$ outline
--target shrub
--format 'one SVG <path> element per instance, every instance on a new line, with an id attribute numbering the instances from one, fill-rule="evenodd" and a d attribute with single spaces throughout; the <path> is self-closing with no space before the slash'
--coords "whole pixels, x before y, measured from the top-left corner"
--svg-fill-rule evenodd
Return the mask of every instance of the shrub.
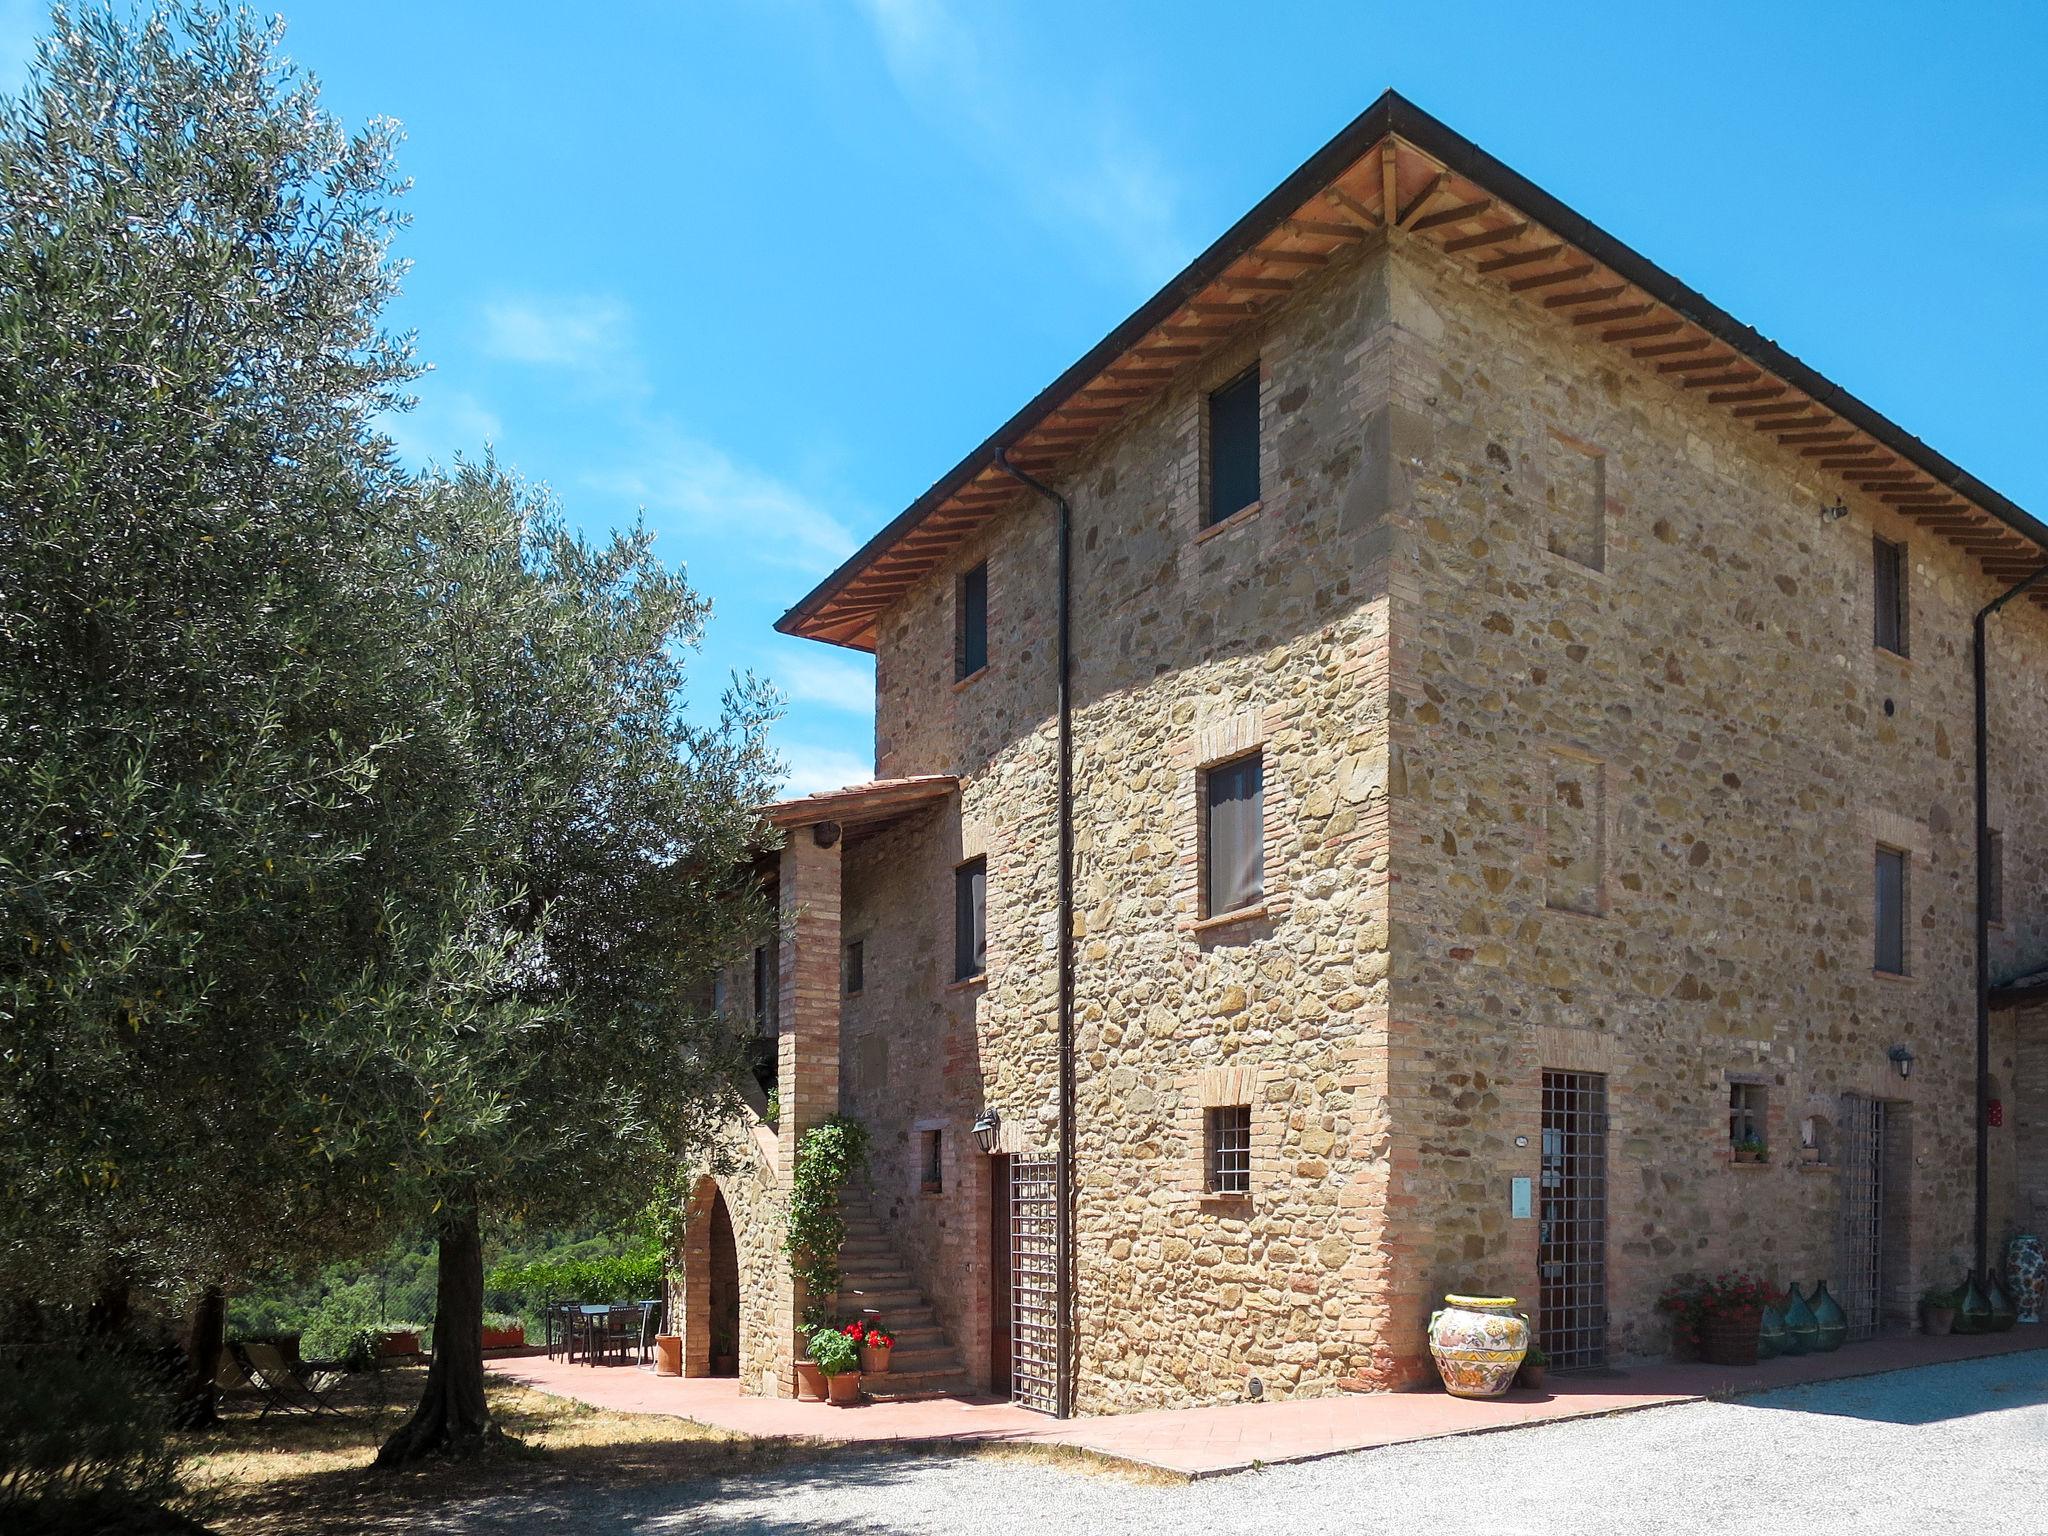
<path id="1" fill-rule="evenodd" d="M 564 1300 L 592 1303 L 647 1299 L 661 1295 L 665 1280 L 665 1264 L 658 1246 L 649 1244 L 625 1254 L 605 1257 L 541 1260 L 519 1265 L 500 1265 L 486 1276 L 486 1289 L 516 1299 L 527 1315 L 536 1315 L 550 1303 Z"/>
<path id="2" fill-rule="evenodd" d="M 486 1312 L 483 1317 L 483 1328 L 488 1331 L 507 1331 L 524 1326 L 524 1318 L 517 1314 L 502 1312 Z"/>
<path id="3" fill-rule="evenodd" d="M 846 1116 L 836 1116 L 806 1132 L 799 1143 L 788 1209 L 784 1249 L 789 1258 L 792 1274 L 803 1290 L 807 1323 L 824 1325 L 837 1298 L 840 1281 L 838 1254 L 846 1233 L 840 1210 L 840 1195 L 847 1182 L 867 1168 L 869 1139 L 865 1126 Z"/>
<path id="4" fill-rule="evenodd" d="M 858 1345 L 837 1327 L 825 1326 L 815 1330 L 810 1337 L 809 1350 L 811 1358 L 825 1376 L 830 1377 L 857 1371 L 859 1367 Z"/>
<path id="5" fill-rule="evenodd" d="M 1671 1316 L 1675 1340 L 1690 1349 L 1700 1348 L 1702 1330 L 1709 1319 L 1759 1313 L 1776 1295 L 1760 1276 L 1724 1273 L 1709 1279 L 1691 1280 L 1668 1288 L 1658 1302 L 1658 1308 Z"/>
<path id="6" fill-rule="evenodd" d="M 163 1507 L 183 1498 L 176 1455 L 169 1438 L 169 1410 L 160 1383 L 139 1365 L 104 1346 L 75 1343 L 25 1348 L 0 1359 L 0 1530 L 56 1532 L 167 1529 L 181 1523 Z"/>
<path id="7" fill-rule="evenodd" d="M 372 1355 L 372 1342 L 380 1323 L 380 1303 L 375 1286 L 365 1278 L 332 1289 L 307 1316 L 300 1337 L 300 1356 L 308 1360 L 365 1364 Z"/>

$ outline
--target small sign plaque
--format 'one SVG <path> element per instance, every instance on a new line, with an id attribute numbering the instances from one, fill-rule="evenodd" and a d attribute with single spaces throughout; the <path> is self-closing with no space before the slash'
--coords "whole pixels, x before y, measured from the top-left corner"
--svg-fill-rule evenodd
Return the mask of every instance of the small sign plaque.
<path id="1" fill-rule="evenodd" d="M 1527 1177 L 1513 1177 L 1511 1181 L 1511 1217 L 1515 1219 L 1526 1219 L 1532 1216 L 1532 1180 Z"/>

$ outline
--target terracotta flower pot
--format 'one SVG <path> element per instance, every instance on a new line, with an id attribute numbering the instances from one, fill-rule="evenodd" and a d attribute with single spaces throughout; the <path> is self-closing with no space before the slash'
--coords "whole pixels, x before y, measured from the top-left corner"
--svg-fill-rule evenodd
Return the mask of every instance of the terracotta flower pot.
<path id="1" fill-rule="evenodd" d="M 1520 1369 L 1517 1375 L 1516 1384 L 1525 1389 L 1540 1391 L 1546 1387 L 1547 1366 L 1525 1364 Z"/>
<path id="2" fill-rule="evenodd" d="M 864 1345 L 859 1349 L 862 1374 L 886 1374 L 890 1368 L 890 1358 L 893 1352 L 893 1347 L 879 1347 Z"/>
<path id="3" fill-rule="evenodd" d="M 830 1403 L 836 1406 L 851 1406 L 859 1401 L 862 1375 L 859 1371 L 850 1371 L 826 1379 Z"/>
<path id="4" fill-rule="evenodd" d="M 683 1374 L 682 1351 L 682 1335 L 673 1333 L 661 1333 L 654 1336 L 655 1354 L 655 1373 L 659 1376 L 679 1377 Z"/>
<path id="5" fill-rule="evenodd" d="M 799 1401 L 825 1401 L 827 1393 L 827 1383 L 822 1371 L 813 1360 L 799 1358 L 795 1364 Z"/>
<path id="6" fill-rule="evenodd" d="M 1921 1312 L 1922 1332 L 1929 1336 L 1946 1336 L 1952 1333 L 1956 1315 L 1954 1308 L 1929 1306 L 1924 1305 Z"/>
<path id="7" fill-rule="evenodd" d="M 493 1328 L 487 1327 L 482 1330 L 482 1348 L 487 1349 L 502 1349 L 522 1347 L 525 1343 L 523 1323 L 506 1328 Z"/>
<path id="8" fill-rule="evenodd" d="M 1761 1319 L 1761 1306 L 1737 1311 L 1711 1314 L 1701 1324 L 1701 1358 L 1706 1363 L 1720 1365 L 1749 1365 L 1757 1362 Z"/>
<path id="9" fill-rule="evenodd" d="M 416 1356 L 420 1351 L 419 1336 L 415 1330 L 384 1332 L 378 1336 L 377 1353 L 381 1358 L 398 1358 Z"/>
<path id="10" fill-rule="evenodd" d="M 722 1378 L 738 1376 L 738 1359 L 735 1353 L 714 1354 L 712 1362 L 712 1375 Z"/>

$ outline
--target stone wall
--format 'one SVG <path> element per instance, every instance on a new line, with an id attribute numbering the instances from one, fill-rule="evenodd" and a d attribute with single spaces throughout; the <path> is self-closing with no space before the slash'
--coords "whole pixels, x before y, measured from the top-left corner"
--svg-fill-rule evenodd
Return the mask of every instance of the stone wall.
<path id="1" fill-rule="evenodd" d="M 1909 1267 L 1917 1284 L 1955 1277 L 1969 1258 L 1974 1113 L 1970 616 L 1999 589 L 1957 551 L 1675 387 L 1628 367 L 1555 314 L 1516 302 L 1429 251 L 1403 243 L 1392 270 L 1397 396 L 1425 436 L 1398 524 L 1392 715 L 1394 1183 L 1417 1237 L 1399 1286 L 1423 1296 L 1455 1287 L 1536 1295 L 1535 1222 L 1508 1219 L 1508 1178 L 1537 1175 L 1540 1072 L 1546 1067 L 1610 1074 L 1610 1298 L 1620 1353 L 1661 1351 L 1657 1290 L 1681 1272 L 1741 1267 L 1811 1284 L 1834 1266 L 1835 1171 L 1797 1158 L 1799 1124 L 1853 1090 L 1914 1105 Z M 1993 819 L 2006 830 L 2009 923 L 1997 940 L 2001 961 L 2042 955 L 2048 790 L 2033 743 L 2048 738 L 2048 621 L 2021 604 L 1997 621 Z M 1878 843 L 1908 850 L 1908 979 L 1873 972 L 1873 866 Z M 1912 659 L 1872 646 L 1872 533 L 1909 547 Z M 1734 1166 L 1727 1150 L 1728 1083 L 1743 1075 L 1768 1086 L 1771 1163 Z M 1594 834 L 1558 815 L 1559 763 L 1599 807 Z M 1572 859 L 1591 845 L 1603 867 L 1592 903 Z M 1885 1063 L 1899 1042 L 1917 1055 L 1909 1082 Z M 1597 512 L 1599 559 L 1583 542 Z M 1839 494 L 1850 515 L 1821 521 Z"/>
<path id="2" fill-rule="evenodd" d="M 1368 251 L 1106 442 L 1061 482 L 1074 507 L 1079 1407 L 1093 1411 L 1237 1398 L 1256 1374 L 1269 1395 L 1323 1391 L 1372 1363 L 1384 1252 L 1379 1147 L 1386 1134 L 1379 1055 L 1385 969 L 1385 695 L 1388 426 L 1383 266 Z M 849 1101 L 877 1132 L 877 1180 L 900 1240 L 976 1371 L 986 1369 L 987 1182 L 967 1131 L 984 1104 L 1000 1110 L 1008 1150 L 1050 1151 L 1056 1131 L 1054 520 L 1050 507 L 1027 499 L 885 617 L 878 655 L 877 772 L 959 774 L 958 816 L 900 830 L 849 854 L 848 937 L 870 932 L 866 995 L 848 1009 Z M 1210 763 L 1255 748 L 1265 753 L 1265 904 L 1239 920 L 1210 925 L 1198 914 L 1199 776 Z M 1201 528 L 1203 392 L 1257 361 L 1262 372 L 1262 501 L 1212 531 Z M 1254 1170 L 1248 1199 L 1202 1194 L 1203 1108 L 1230 1094 L 1253 1106 Z M 974 855 L 987 856 L 988 966 L 985 982 L 951 986 L 951 869 Z M 990 665 L 964 684 L 952 674 L 953 601 L 960 572 L 989 561 Z M 943 1195 L 917 1192 L 917 1136 L 942 1124 L 951 1160 Z"/>

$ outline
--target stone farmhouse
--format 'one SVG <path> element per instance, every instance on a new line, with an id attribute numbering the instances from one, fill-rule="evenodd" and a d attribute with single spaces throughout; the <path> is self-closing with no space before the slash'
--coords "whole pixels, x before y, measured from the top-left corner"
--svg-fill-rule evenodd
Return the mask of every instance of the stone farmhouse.
<path id="1" fill-rule="evenodd" d="M 1905 1323 L 1919 1288 L 2001 1261 L 2008 1234 L 2048 1221 L 2048 983 L 2048 837 L 2048 581 L 2000 601 L 2048 563 L 2047 526 L 1410 103 L 1389 92 L 792 609 L 780 629 L 877 657 L 875 780 L 768 808 L 785 844 L 764 862 L 786 922 L 727 1000 L 757 1021 L 780 1115 L 748 1114 L 696 1191 L 679 1287 L 689 1373 L 736 1363 L 747 1391 L 788 1393 L 797 1318 L 780 1213 L 801 1133 L 842 1110 L 873 1132 L 873 1188 L 852 1198 L 840 1310 L 881 1309 L 902 1337 L 889 1390 L 991 1389 L 1055 1412 L 1095 1412 L 1400 1387 L 1426 1378 L 1425 1320 L 1448 1289 L 1519 1296 L 1557 1369 L 1663 1352 L 1657 1294 L 1678 1275 L 1731 1267 L 1832 1288 L 1861 1337 Z"/>

